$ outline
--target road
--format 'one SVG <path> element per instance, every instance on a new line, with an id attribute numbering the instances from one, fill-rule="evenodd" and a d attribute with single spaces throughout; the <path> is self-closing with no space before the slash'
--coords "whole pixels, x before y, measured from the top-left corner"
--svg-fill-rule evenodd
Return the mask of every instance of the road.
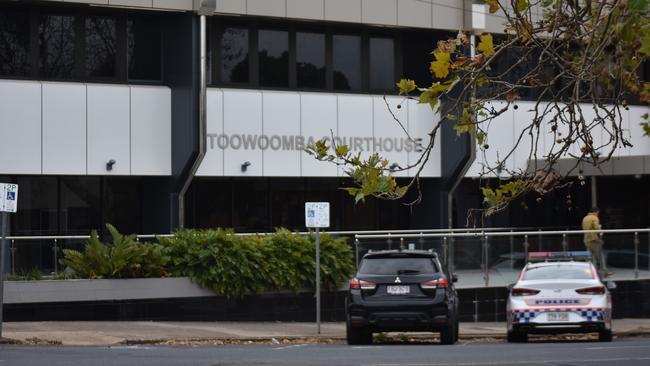
<path id="1" fill-rule="evenodd" d="M 444 346 L 436 344 L 383 344 L 353 347 L 341 344 L 329 345 L 244 345 L 192 347 L 184 346 L 124 346 L 102 347 L 27 346 L 0 346 L 0 366 L 11 365 L 49 365 L 87 366 L 98 365 L 207 365 L 211 366 L 242 365 L 310 365 L 407 366 L 446 366 L 537 365 L 564 365 L 568 366 L 593 365 L 611 366 L 615 365 L 638 366 L 650 364 L 650 338 L 617 339 L 611 343 L 558 341 L 554 342 L 533 342 L 525 344 L 509 344 L 502 341 L 488 342 L 464 342 L 451 346 Z"/>

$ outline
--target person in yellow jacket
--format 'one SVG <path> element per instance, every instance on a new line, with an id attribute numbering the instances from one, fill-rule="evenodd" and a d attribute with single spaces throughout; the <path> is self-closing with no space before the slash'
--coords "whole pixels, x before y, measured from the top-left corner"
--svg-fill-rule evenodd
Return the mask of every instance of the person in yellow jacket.
<path id="1" fill-rule="evenodd" d="M 587 232 L 584 235 L 584 243 L 586 247 L 591 253 L 593 263 L 603 275 L 605 277 L 611 276 L 613 273 L 608 271 L 602 251 L 603 241 L 600 237 L 599 233 Z M 594 206 L 582 220 L 582 230 L 600 230 L 602 227 L 599 220 L 599 209 Z"/>

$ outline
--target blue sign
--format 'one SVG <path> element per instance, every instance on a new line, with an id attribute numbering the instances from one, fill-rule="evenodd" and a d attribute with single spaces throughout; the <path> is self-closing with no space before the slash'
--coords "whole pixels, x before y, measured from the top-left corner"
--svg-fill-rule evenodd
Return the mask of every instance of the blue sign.
<path id="1" fill-rule="evenodd" d="M 5 199 L 9 200 L 14 201 L 16 200 L 16 192 L 10 191 L 8 192 L 7 193 L 7 198 Z"/>

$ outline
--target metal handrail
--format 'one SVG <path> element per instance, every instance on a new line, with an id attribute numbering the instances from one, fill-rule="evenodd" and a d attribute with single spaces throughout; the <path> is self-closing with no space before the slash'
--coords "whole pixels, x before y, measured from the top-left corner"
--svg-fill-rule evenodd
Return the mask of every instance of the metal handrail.
<path id="1" fill-rule="evenodd" d="M 394 239 L 405 238 L 428 238 L 451 237 L 471 237 L 478 238 L 486 236 L 489 237 L 522 236 L 535 235 L 539 236 L 550 235 L 563 235 L 576 234 L 593 233 L 608 234 L 641 233 L 650 232 L 650 228 L 641 228 L 637 229 L 611 229 L 589 230 L 575 230 L 553 231 L 517 231 L 499 232 L 479 231 L 471 233 L 457 233 L 453 232 L 439 233 L 401 234 L 403 235 L 385 234 L 355 235 L 355 239 L 386 239 L 390 238 Z"/>

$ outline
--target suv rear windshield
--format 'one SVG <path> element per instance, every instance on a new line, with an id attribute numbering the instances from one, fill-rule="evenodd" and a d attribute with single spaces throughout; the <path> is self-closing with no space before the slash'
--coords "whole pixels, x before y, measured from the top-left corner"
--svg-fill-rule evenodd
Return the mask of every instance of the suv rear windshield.
<path id="1" fill-rule="evenodd" d="M 559 264 L 557 265 L 541 266 L 528 268 L 524 275 L 523 280 L 544 280 L 567 279 L 593 279 L 594 275 L 589 265 L 579 265 Z"/>
<path id="2" fill-rule="evenodd" d="M 431 258 L 421 257 L 391 257 L 389 258 L 367 258 L 363 260 L 359 269 L 359 274 L 380 275 L 396 275 L 429 273 L 435 273 L 439 271 Z"/>

